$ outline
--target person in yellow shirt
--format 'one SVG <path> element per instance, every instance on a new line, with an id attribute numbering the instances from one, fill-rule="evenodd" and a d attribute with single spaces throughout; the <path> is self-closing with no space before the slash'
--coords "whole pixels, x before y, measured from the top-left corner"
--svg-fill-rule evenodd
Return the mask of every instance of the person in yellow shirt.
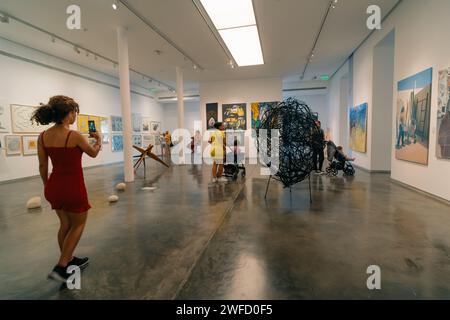
<path id="1" fill-rule="evenodd" d="M 215 128 L 211 135 L 209 142 L 212 146 L 211 151 L 211 156 L 213 160 L 212 174 L 213 176 L 212 182 L 225 182 L 229 181 L 223 176 L 223 170 L 226 142 L 223 123 L 217 122 L 214 126 Z"/>

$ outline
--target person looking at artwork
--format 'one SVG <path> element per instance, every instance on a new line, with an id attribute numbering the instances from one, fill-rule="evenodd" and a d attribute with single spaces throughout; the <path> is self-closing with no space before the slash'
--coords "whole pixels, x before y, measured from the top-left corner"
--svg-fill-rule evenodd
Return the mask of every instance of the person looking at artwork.
<path id="1" fill-rule="evenodd" d="M 170 156 L 170 149 L 173 145 L 172 143 L 172 139 L 170 134 L 167 130 L 164 136 L 166 147 L 166 155 Z"/>
<path id="2" fill-rule="evenodd" d="M 96 140 L 95 145 L 90 145 L 87 139 L 78 132 L 70 130 L 70 125 L 74 124 L 80 107 L 73 99 L 65 96 L 53 96 L 46 105 L 41 105 L 33 114 L 31 120 L 41 125 L 46 125 L 54 123 L 53 127 L 41 133 L 38 139 L 39 172 L 43 182 L 45 197 L 57 214 L 60 221 L 60 225 L 57 237 L 60 250 L 59 260 L 48 277 L 65 283 L 68 277 L 67 270 L 68 266 L 73 265 L 83 268 L 89 264 L 89 258 L 78 258 L 73 255 L 85 227 L 88 211 L 91 207 L 89 203 L 83 175 L 81 158 L 84 152 L 93 158 L 97 157 L 101 149 L 101 138 L 98 132 L 91 132 L 90 136 Z M 53 169 L 49 177 L 48 173 L 48 157 L 51 161 Z"/>
<path id="3" fill-rule="evenodd" d="M 321 175 L 325 173 L 322 171 L 324 160 L 325 135 L 325 134 L 322 128 L 321 127 L 321 122 L 318 120 L 316 120 L 316 127 L 313 132 L 312 138 L 313 144 L 313 169 L 316 173 Z"/>
<path id="4" fill-rule="evenodd" d="M 213 176 L 212 181 L 213 183 L 220 182 L 227 182 L 228 180 L 223 176 L 224 162 L 226 142 L 224 130 L 225 130 L 224 124 L 221 122 L 216 122 L 214 126 L 215 129 L 212 131 L 211 136 L 208 142 L 212 145 L 211 152 L 211 156 L 213 160 L 212 175 Z"/>

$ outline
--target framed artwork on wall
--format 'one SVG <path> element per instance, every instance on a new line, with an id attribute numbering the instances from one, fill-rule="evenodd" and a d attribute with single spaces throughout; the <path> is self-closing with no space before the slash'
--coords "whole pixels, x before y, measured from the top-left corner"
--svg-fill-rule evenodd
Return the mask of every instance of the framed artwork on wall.
<path id="1" fill-rule="evenodd" d="M 397 105 L 396 128 L 395 155 L 396 159 L 424 165 L 428 165 L 429 143 L 430 121 L 432 84 L 432 77 L 433 69 L 430 68 L 398 82 L 397 91 Z"/>
<path id="2" fill-rule="evenodd" d="M 8 112 L 7 102 L 1 99 L 0 100 L 0 133 L 9 133 L 10 131 L 10 118 Z"/>
<path id="3" fill-rule="evenodd" d="M 113 134 L 112 137 L 111 146 L 112 148 L 112 152 L 122 152 L 123 150 L 123 135 L 121 135 Z"/>
<path id="4" fill-rule="evenodd" d="M 368 104 L 366 103 L 360 105 L 355 107 L 351 107 L 349 111 L 349 128 L 350 132 L 349 141 L 349 145 L 351 150 L 362 153 L 367 153 L 367 126 Z"/>
<path id="5" fill-rule="evenodd" d="M 45 126 L 36 124 L 31 121 L 32 114 L 39 108 L 36 106 L 19 105 L 13 104 L 10 106 L 12 127 L 12 132 L 15 133 L 32 134 L 39 133 L 50 128 L 52 125 L 47 125 Z"/>
<path id="6" fill-rule="evenodd" d="M 142 139 L 143 147 L 147 148 L 150 144 L 154 146 L 155 144 L 155 135 L 143 135 Z"/>
<path id="7" fill-rule="evenodd" d="M 133 113 L 132 116 L 132 128 L 133 132 L 141 132 L 142 128 L 142 115 L 137 113 Z"/>
<path id="8" fill-rule="evenodd" d="M 111 131 L 114 132 L 121 132 L 123 131 L 122 118 L 123 117 L 117 116 L 111 116 Z"/>
<path id="9" fill-rule="evenodd" d="M 133 135 L 132 138 L 132 144 L 139 147 L 142 147 L 142 136 L 140 135 Z"/>
<path id="10" fill-rule="evenodd" d="M 439 71 L 438 96 L 437 128 L 437 137 L 436 154 L 437 158 L 442 159 L 450 159 L 450 68 L 449 68 Z"/>
<path id="11" fill-rule="evenodd" d="M 207 130 L 213 129 L 214 128 L 214 124 L 218 121 L 218 103 L 207 103 L 206 106 L 206 118 Z"/>
<path id="12" fill-rule="evenodd" d="M 246 103 L 240 103 L 238 104 L 223 104 L 222 107 L 223 118 L 223 122 L 225 126 L 225 129 L 242 130 L 247 130 L 246 115 Z"/>
<path id="13" fill-rule="evenodd" d="M 15 156 L 20 155 L 22 154 L 21 149 L 22 151 L 21 144 L 21 136 L 17 135 L 8 135 L 6 136 L 5 137 L 5 141 L 6 155 L 9 156 Z"/>
<path id="14" fill-rule="evenodd" d="M 278 104 L 278 102 L 254 102 L 256 103 L 251 103 L 251 113 L 252 119 L 251 128 L 253 129 L 257 129 L 260 127 L 262 118 L 265 112 L 269 110 Z"/>
<path id="15" fill-rule="evenodd" d="M 151 118 L 145 117 L 142 120 L 142 132 L 147 133 L 149 133 L 151 129 Z"/>
<path id="16" fill-rule="evenodd" d="M 159 134 L 159 133 L 161 129 L 161 122 L 151 122 L 151 133 L 155 134 Z"/>
<path id="17" fill-rule="evenodd" d="M 89 116 L 84 114 L 78 114 L 77 119 L 77 129 L 80 133 L 85 134 L 89 133 L 89 125 L 88 127 Z"/>
<path id="18" fill-rule="evenodd" d="M 38 151 L 38 136 L 22 136 L 22 145 L 23 155 L 26 156 L 37 155 Z"/>

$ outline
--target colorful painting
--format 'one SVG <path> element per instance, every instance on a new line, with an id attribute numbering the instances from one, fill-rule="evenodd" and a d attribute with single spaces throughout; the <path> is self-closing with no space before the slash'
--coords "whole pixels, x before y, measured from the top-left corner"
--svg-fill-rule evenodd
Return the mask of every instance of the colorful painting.
<path id="1" fill-rule="evenodd" d="M 142 147 L 142 136 L 140 135 L 133 135 L 132 138 L 132 144 L 139 147 Z"/>
<path id="2" fill-rule="evenodd" d="M 133 132 L 141 132 L 142 128 L 142 116 L 141 114 L 137 114 L 133 113 L 132 116 L 132 128 Z"/>
<path id="3" fill-rule="evenodd" d="M 89 133 L 89 128 L 88 124 L 89 116 L 87 115 L 82 114 L 78 114 L 77 119 L 77 129 L 80 133 L 85 134 Z"/>
<path id="4" fill-rule="evenodd" d="M 142 119 L 142 132 L 147 133 L 149 133 L 151 128 L 151 118 L 146 117 Z"/>
<path id="5" fill-rule="evenodd" d="M 4 100 L 0 100 L 0 133 L 8 133 L 10 132 L 9 117 L 8 111 L 7 104 Z"/>
<path id="6" fill-rule="evenodd" d="M 8 135 L 6 136 L 5 137 L 5 141 L 6 155 L 9 156 L 13 156 L 20 155 L 22 154 L 21 147 L 21 136 L 17 135 Z"/>
<path id="7" fill-rule="evenodd" d="M 439 72 L 438 105 L 437 133 L 437 137 L 436 156 L 440 159 L 450 159 L 450 68 L 448 68 Z"/>
<path id="8" fill-rule="evenodd" d="M 111 131 L 114 132 L 122 132 L 123 130 L 122 117 L 118 116 L 111 116 Z"/>
<path id="9" fill-rule="evenodd" d="M 30 121 L 33 114 L 39 107 L 35 106 L 17 105 L 11 105 L 11 116 L 13 133 L 24 133 L 28 134 L 39 133 L 50 128 L 52 125 L 39 125 Z"/>
<path id="10" fill-rule="evenodd" d="M 265 112 L 278 104 L 278 102 L 264 102 L 260 103 L 252 103 L 251 105 L 252 125 L 252 129 L 258 129 L 261 125 L 261 121 L 263 116 Z"/>
<path id="11" fill-rule="evenodd" d="M 350 149 L 362 153 L 367 153 L 367 124 L 368 106 L 367 102 L 356 107 L 350 108 L 349 113 L 349 119 L 350 137 L 349 141 Z"/>
<path id="12" fill-rule="evenodd" d="M 23 154 L 24 156 L 37 155 L 38 151 L 38 136 L 22 136 L 22 142 Z"/>
<path id="13" fill-rule="evenodd" d="M 429 141 L 430 122 L 432 77 L 432 68 L 431 68 L 398 82 L 396 128 L 396 150 L 395 154 L 397 159 L 425 165 L 428 165 Z"/>
<path id="14" fill-rule="evenodd" d="M 245 102 L 240 104 L 226 104 L 222 105 L 223 121 L 225 129 L 240 130 L 247 130 L 246 115 L 246 106 Z"/>
<path id="15" fill-rule="evenodd" d="M 218 121 L 218 103 L 207 103 L 206 106 L 206 116 L 207 130 L 212 129 L 214 128 L 214 124 Z"/>
<path id="16" fill-rule="evenodd" d="M 112 139 L 111 144 L 112 148 L 112 152 L 122 152 L 123 150 L 123 136 L 121 135 L 112 135 Z"/>

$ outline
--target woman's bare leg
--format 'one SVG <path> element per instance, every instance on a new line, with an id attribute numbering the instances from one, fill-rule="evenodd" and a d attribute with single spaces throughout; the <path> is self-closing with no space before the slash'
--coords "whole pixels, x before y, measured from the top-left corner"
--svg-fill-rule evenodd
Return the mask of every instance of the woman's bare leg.
<path id="1" fill-rule="evenodd" d="M 58 264 L 61 266 L 66 267 L 73 257 L 73 253 L 80 239 L 84 229 L 86 223 L 87 217 L 87 212 L 79 214 L 80 213 L 75 213 L 63 212 L 69 219 L 71 225 L 63 244 L 61 255 Z"/>
<path id="2" fill-rule="evenodd" d="M 60 248 L 60 252 L 62 252 L 64 242 L 69 231 L 71 226 L 69 218 L 65 213 L 64 211 L 60 210 L 56 210 L 56 212 L 59 218 L 60 222 L 60 227 L 58 233 L 58 243 Z"/>
<path id="3" fill-rule="evenodd" d="M 217 164 L 214 160 L 212 168 L 212 174 L 214 179 L 217 178 Z"/>
<path id="4" fill-rule="evenodd" d="M 222 177 L 224 168 L 224 165 L 223 164 L 219 164 L 218 167 L 218 171 L 217 176 L 218 178 Z"/>

